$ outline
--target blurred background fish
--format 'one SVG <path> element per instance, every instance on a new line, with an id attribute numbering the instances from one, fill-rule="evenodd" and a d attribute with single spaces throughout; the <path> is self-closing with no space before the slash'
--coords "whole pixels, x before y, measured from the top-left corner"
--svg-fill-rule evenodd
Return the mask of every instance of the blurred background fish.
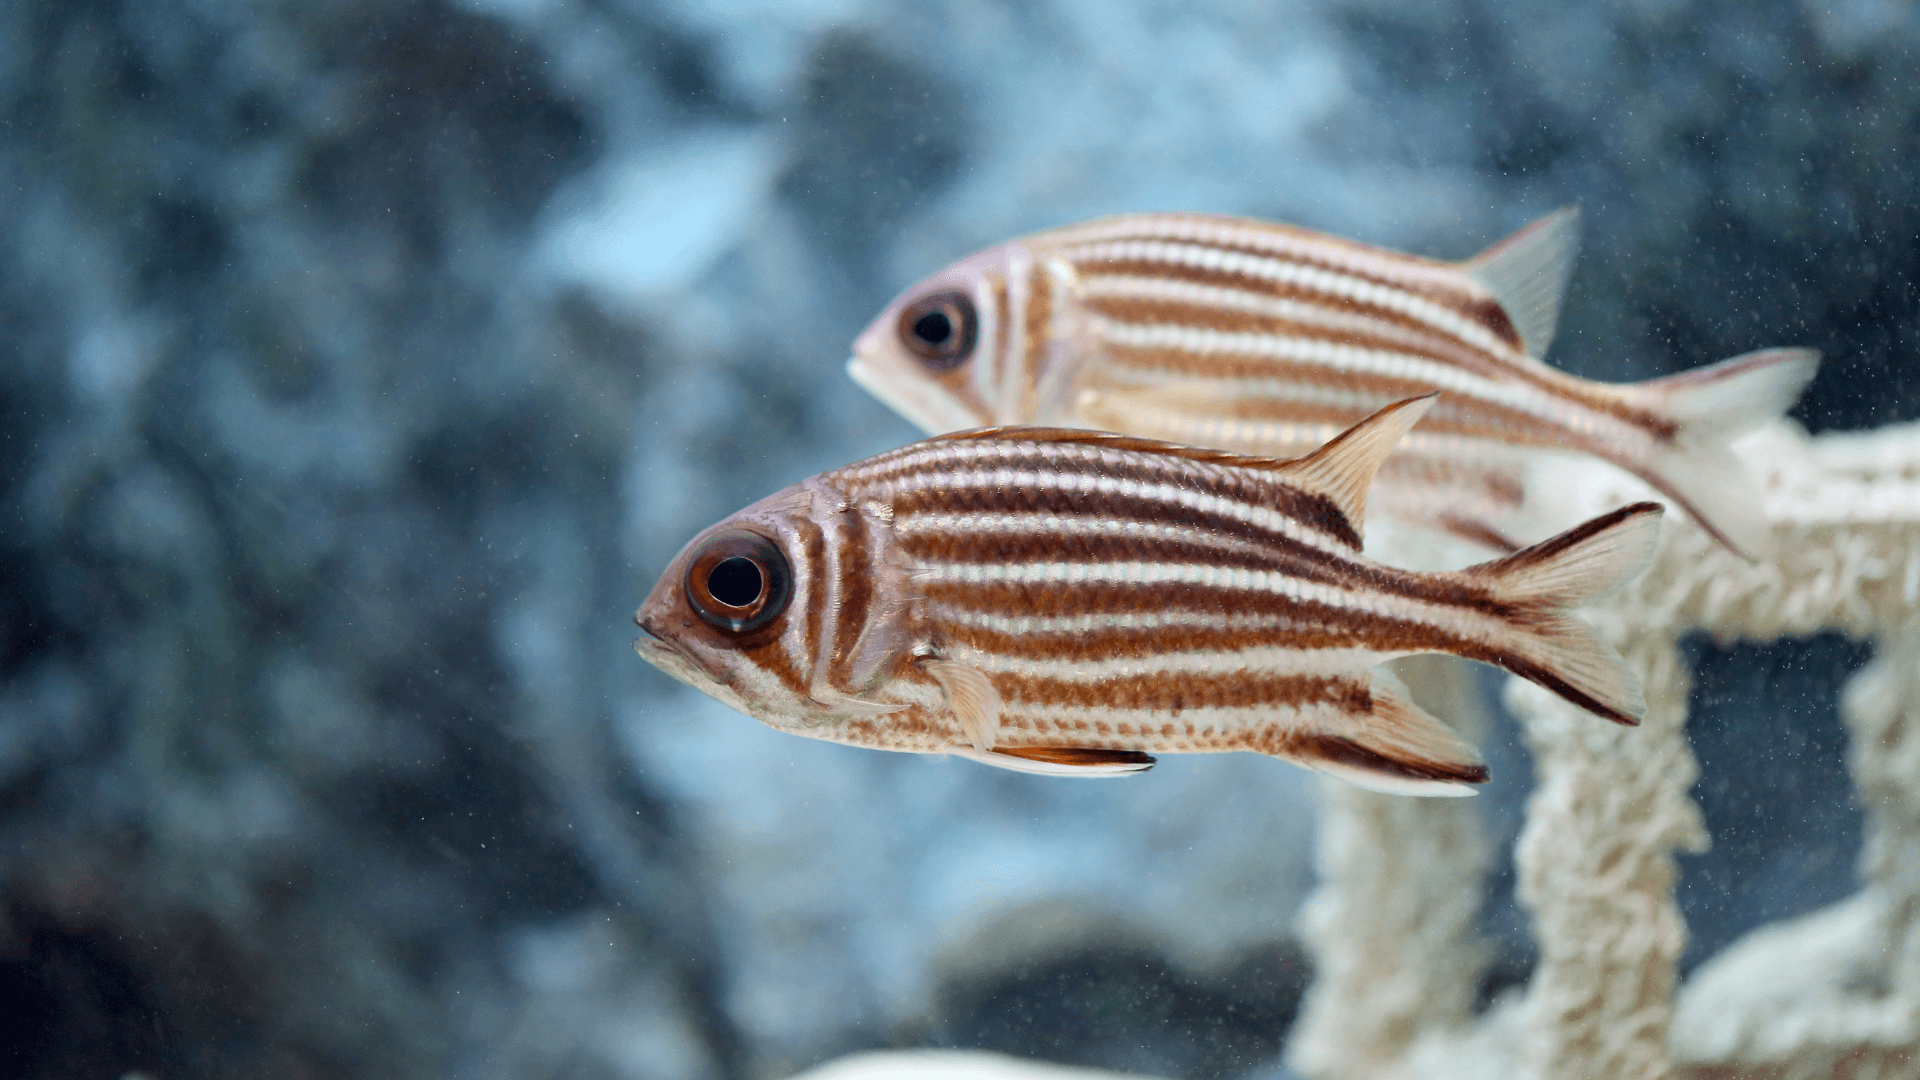
<path id="1" fill-rule="evenodd" d="M 1524 500 L 1524 448 L 1583 451 L 1627 468 L 1682 505 L 1725 543 L 1751 555 L 1766 536 L 1756 488 L 1731 450 L 1732 440 L 1790 409 L 1817 371 L 1818 354 L 1806 349 L 1768 350 L 1636 385 L 1612 386 L 1567 375 L 1540 362 L 1554 334 L 1578 239 L 1579 214 L 1570 207 L 1535 222 L 1462 264 L 1433 261 L 1280 224 L 1199 214 L 1130 214 L 1027 236 L 971 256 L 904 291 L 859 337 L 847 369 L 856 381 L 930 434 L 996 423 L 1058 423 L 1279 457 L 1303 455 L 1387 402 L 1440 389 L 1447 396 L 1382 472 L 1379 511 L 1505 549 Z"/>

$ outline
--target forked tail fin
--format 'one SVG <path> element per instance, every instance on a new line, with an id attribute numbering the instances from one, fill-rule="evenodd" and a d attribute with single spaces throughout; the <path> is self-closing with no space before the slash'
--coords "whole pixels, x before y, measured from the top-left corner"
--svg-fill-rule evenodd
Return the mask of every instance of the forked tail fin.
<path id="1" fill-rule="evenodd" d="M 1737 437 L 1776 418 L 1794 405 L 1817 371 L 1820 357 L 1815 349 L 1787 348 L 1756 351 L 1708 366 L 1624 388 L 1627 400 L 1677 425 L 1674 436 L 1646 462 L 1646 479 L 1682 504 L 1717 539 L 1749 558 L 1764 544 L 1768 526 L 1754 484 L 1730 446 Z"/>
<path id="2" fill-rule="evenodd" d="M 1663 507 L 1645 501 L 1615 510 L 1510 556 L 1460 571 L 1489 588 L 1495 599 L 1511 607 L 1508 637 L 1494 644 L 1494 654 L 1486 658 L 1596 714 L 1624 725 L 1636 725 L 1646 709 L 1641 687 L 1615 650 L 1595 636 L 1591 626 L 1571 612 L 1576 608 L 1610 594 L 1639 574 L 1653 557 Z"/>

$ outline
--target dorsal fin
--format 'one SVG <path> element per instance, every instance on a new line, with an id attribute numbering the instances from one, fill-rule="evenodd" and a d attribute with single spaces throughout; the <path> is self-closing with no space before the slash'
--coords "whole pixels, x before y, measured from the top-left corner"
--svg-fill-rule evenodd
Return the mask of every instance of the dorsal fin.
<path id="1" fill-rule="evenodd" d="M 1529 224 L 1461 265 L 1465 273 L 1489 292 L 1500 303 L 1530 356 L 1542 358 L 1554 335 L 1560 308 L 1578 246 L 1580 218 L 1578 207 L 1570 205 Z"/>
<path id="2" fill-rule="evenodd" d="M 1280 469 L 1292 483 L 1328 498 L 1344 517 L 1356 535 L 1363 530 L 1367 490 L 1381 465 L 1403 437 L 1436 402 L 1438 391 L 1387 406 L 1350 428 L 1308 456 L 1285 464 Z"/>

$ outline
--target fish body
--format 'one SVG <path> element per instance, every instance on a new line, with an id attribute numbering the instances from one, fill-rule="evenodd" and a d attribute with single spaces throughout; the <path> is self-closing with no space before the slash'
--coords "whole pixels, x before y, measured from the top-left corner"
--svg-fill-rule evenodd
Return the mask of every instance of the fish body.
<path id="1" fill-rule="evenodd" d="M 1027 236 L 970 257 L 903 292 L 858 339 L 848 369 L 856 381 L 931 434 L 993 424 L 1038 423 L 1108 430 L 1277 458 L 1305 454 L 1387 403 L 1439 390 L 1444 395 L 1420 429 L 1383 469 L 1375 502 L 1383 513 L 1511 549 L 1504 532 L 1524 502 L 1523 449 L 1576 450 L 1608 460 L 1646 479 L 1737 551 L 1755 551 L 1766 531 L 1758 501 L 1728 443 L 1790 407 L 1817 368 L 1817 353 L 1799 349 L 1767 350 L 1648 383 L 1613 385 L 1573 377 L 1540 361 L 1553 332 L 1577 241 L 1578 214 L 1570 209 L 1543 218 L 1465 263 L 1439 262 L 1271 222 L 1198 214 L 1133 214 Z"/>
<path id="2" fill-rule="evenodd" d="M 1628 507 L 1505 559 L 1450 573 L 1413 573 L 1369 562 L 1359 550 L 1366 491 L 1380 463 L 1432 400 L 1395 404 L 1303 460 L 1285 462 L 1076 429 L 995 428 L 925 441 L 815 477 L 744 510 L 693 539 L 668 568 L 637 614 L 640 654 L 666 672 L 775 728 L 806 736 L 901 752 L 950 753 L 1021 771 L 1104 776 L 1148 767 L 1151 753 L 1253 751 L 1280 757 L 1378 789 L 1424 794 L 1463 794 L 1487 775 L 1479 756 L 1416 706 L 1374 665 L 1409 653 L 1442 651 L 1502 666 L 1616 722 L 1634 723 L 1642 708 L 1636 680 L 1569 610 L 1616 586 L 1649 559 L 1662 508 L 1651 502 Z"/>

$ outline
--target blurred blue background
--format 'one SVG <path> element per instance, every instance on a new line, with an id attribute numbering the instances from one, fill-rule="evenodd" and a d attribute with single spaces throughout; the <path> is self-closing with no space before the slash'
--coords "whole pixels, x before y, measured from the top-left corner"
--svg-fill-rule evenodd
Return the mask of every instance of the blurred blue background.
<path id="1" fill-rule="evenodd" d="M 1267 4 L 336 0 L 259 6 L 214 0 L 20 0 L 0 8 L 0 1007 L 0 1073 L 9 1076 L 763 1078 L 876 1045 L 961 1045 L 1180 1076 L 1270 1075 L 1308 970 L 1292 926 L 1311 879 L 1312 785 L 1272 760 L 1176 757 L 1129 783 L 1079 785 L 787 738 L 671 683 L 631 654 L 631 609 L 691 533 L 776 487 L 917 437 L 841 375 L 851 339 L 897 290 L 959 256 L 1022 232 L 1133 209 L 1206 210 L 1275 218 L 1437 257 L 1462 258 L 1560 204 L 1581 204 L 1587 232 L 1552 361 L 1595 379 L 1639 380 L 1766 345 L 1812 344 L 1830 359 L 1796 416 L 1818 431 L 1920 416 L 1918 16 L 1893 0 L 1745 3 L 1308 0 Z M 1695 925 L 1689 966 L 1752 926 L 1847 894 L 1858 838 L 1833 695 L 1870 647 L 1825 637 L 1759 648 L 1693 643 L 1699 789 L 1718 848 L 1686 862 L 1680 897 Z M 1488 902 L 1489 994 L 1525 978 L 1531 949 L 1504 870 Z M 1525 750 L 1503 725 L 1482 812 L 1509 842 L 1527 786 Z"/>

